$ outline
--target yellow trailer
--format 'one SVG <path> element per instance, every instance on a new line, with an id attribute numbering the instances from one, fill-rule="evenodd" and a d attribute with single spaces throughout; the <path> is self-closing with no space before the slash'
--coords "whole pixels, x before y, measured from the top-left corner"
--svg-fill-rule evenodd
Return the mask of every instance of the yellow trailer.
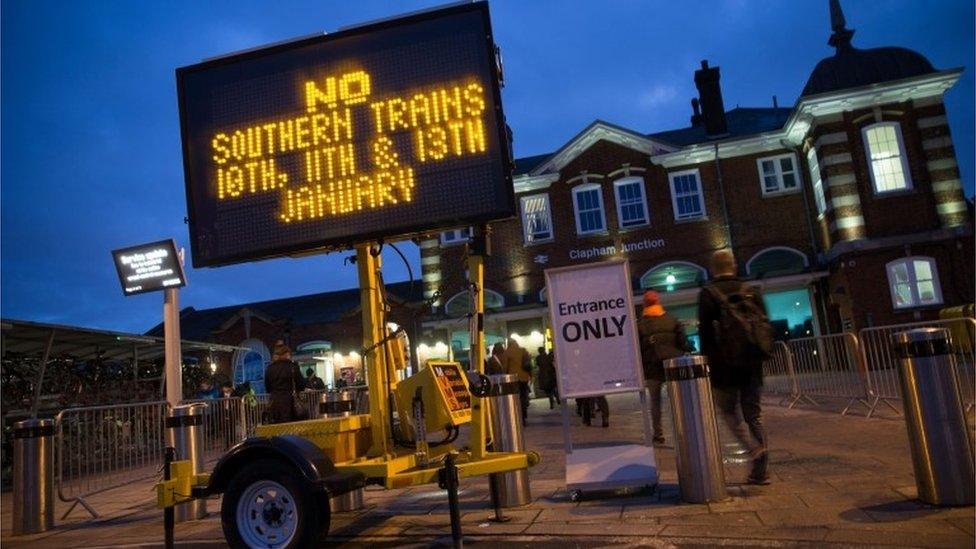
<path id="1" fill-rule="evenodd" d="M 486 251 L 487 227 L 480 227 L 469 246 L 468 266 L 473 296 L 474 332 L 471 338 L 472 370 L 466 372 L 456 363 L 436 363 L 398 383 L 395 364 L 403 358 L 396 348 L 396 338 L 386 328 L 379 243 L 357 245 L 356 256 L 361 293 L 364 359 L 369 393 L 369 414 L 258 426 L 256 434 L 227 451 L 210 474 L 194 475 L 189 461 L 172 462 L 168 479 L 156 485 L 159 508 L 167 508 L 194 498 L 222 494 L 221 519 L 226 540 L 233 547 L 291 548 L 315 546 L 329 531 L 330 517 L 329 498 L 369 485 L 379 485 L 389 489 L 439 482 L 450 489 L 453 480 L 452 507 L 456 507 L 456 479 L 519 470 L 536 464 L 540 459 L 535 452 L 491 452 L 485 446 L 490 437 L 490 410 L 484 399 L 491 387 L 484 375 L 483 292 L 483 257 Z M 461 449 L 452 443 L 427 446 L 425 437 L 403 442 L 404 431 L 412 437 L 440 427 L 456 431 L 463 424 L 470 424 L 469 444 Z M 399 416 L 401 435 L 394 436 L 393 408 Z M 417 422 L 411 404 L 422 405 L 423 421 Z"/>

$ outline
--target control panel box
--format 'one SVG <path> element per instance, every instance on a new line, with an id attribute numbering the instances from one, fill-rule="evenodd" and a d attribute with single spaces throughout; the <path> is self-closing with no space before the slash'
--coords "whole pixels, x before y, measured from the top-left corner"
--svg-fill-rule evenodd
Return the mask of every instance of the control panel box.
<path id="1" fill-rule="evenodd" d="M 450 362 L 428 361 L 427 366 L 412 376 L 398 383 L 396 389 L 396 398 L 400 420 L 413 426 L 413 400 L 419 387 L 424 407 L 424 414 L 427 432 L 443 430 L 470 422 L 472 417 L 472 396 L 469 389 L 467 378 L 460 363 Z"/>

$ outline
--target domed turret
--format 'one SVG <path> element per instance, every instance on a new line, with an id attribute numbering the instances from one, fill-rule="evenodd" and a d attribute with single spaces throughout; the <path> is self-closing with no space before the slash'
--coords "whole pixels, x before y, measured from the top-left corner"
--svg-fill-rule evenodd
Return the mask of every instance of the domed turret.
<path id="1" fill-rule="evenodd" d="M 891 81 L 936 72 L 930 62 L 922 55 L 909 49 L 897 47 L 885 47 L 869 49 L 856 49 L 850 43 L 855 30 L 846 29 L 846 22 L 838 0 L 829 0 L 833 33 L 827 43 L 836 49 L 835 55 L 822 60 L 817 64 L 803 90 L 802 95 L 807 96 L 888 81 Z"/>

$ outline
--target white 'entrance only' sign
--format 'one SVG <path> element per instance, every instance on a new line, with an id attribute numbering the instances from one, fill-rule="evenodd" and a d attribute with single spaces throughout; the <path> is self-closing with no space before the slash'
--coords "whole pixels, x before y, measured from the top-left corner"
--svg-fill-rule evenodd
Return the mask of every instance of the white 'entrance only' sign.
<path id="1" fill-rule="evenodd" d="M 559 394 L 565 398 L 581 397 L 614 393 L 641 391 L 644 385 L 638 341 L 628 261 L 621 259 L 545 270 L 546 286 L 555 356 Z"/>

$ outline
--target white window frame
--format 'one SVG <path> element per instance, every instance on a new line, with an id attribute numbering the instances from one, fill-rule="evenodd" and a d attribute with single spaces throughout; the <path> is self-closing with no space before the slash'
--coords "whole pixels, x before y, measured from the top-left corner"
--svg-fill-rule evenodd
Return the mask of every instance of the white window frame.
<path id="1" fill-rule="evenodd" d="M 642 177 L 631 176 L 619 179 L 613 182 L 618 224 L 619 228 L 623 230 L 628 230 L 649 225 L 650 221 L 645 188 L 645 183 Z M 643 222 L 624 226 L 622 203 L 620 195 L 620 188 L 625 185 L 629 185 L 637 183 L 640 193 L 640 204 L 642 208 L 643 218 Z"/>
<path id="2" fill-rule="evenodd" d="M 547 193 L 538 194 L 525 196 L 520 197 L 520 204 L 521 218 L 523 230 L 523 239 L 525 244 L 535 244 L 554 241 L 554 229 L 552 221 L 551 203 Z M 545 202 L 545 214 L 548 227 L 549 236 L 546 238 L 536 238 L 530 231 L 530 226 L 525 208 L 526 202 L 530 200 L 542 198 Z"/>
<path id="3" fill-rule="evenodd" d="M 607 231 L 607 227 L 605 211 L 605 207 L 603 199 L 602 186 L 596 183 L 586 183 L 577 186 L 572 189 L 572 198 L 576 230 L 577 234 L 581 236 L 595 234 L 605 234 Z M 579 193 L 592 191 L 596 189 L 599 205 L 599 210 L 601 222 L 601 228 L 587 231 L 583 231 L 580 222 L 580 214 L 578 206 L 577 196 Z"/>
<path id="4" fill-rule="evenodd" d="M 863 127 L 861 131 L 863 144 L 870 177 L 872 182 L 872 186 L 875 195 L 883 195 L 891 193 L 900 193 L 909 191 L 913 189 L 913 183 L 908 163 L 906 151 L 901 130 L 900 123 L 896 121 L 883 121 Z M 898 148 L 898 156 L 905 182 L 904 188 L 885 190 L 879 190 L 875 175 L 874 166 L 870 144 L 867 133 L 873 129 L 887 126 L 893 127 Z"/>
<path id="5" fill-rule="evenodd" d="M 802 186 L 797 159 L 795 153 L 787 153 L 778 155 L 760 158 L 756 160 L 761 190 L 763 196 L 772 196 L 795 193 L 802 190 Z M 763 163 L 770 161 L 774 163 L 775 175 L 777 182 L 777 188 L 774 190 L 767 190 L 765 182 L 766 175 L 763 169 Z M 780 160 L 784 158 L 789 158 L 793 166 L 792 172 L 783 172 Z M 794 177 L 795 183 L 792 188 L 785 188 L 784 173 L 792 173 Z"/>
<path id="6" fill-rule="evenodd" d="M 686 221 L 706 218 L 707 214 L 704 196 L 702 179 L 698 168 L 694 169 L 671 172 L 668 174 L 673 210 L 675 221 Z M 699 214 L 680 216 L 677 204 L 678 204 L 675 186 L 675 178 L 682 176 L 688 175 L 693 173 L 697 182 L 699 202 L 701 207 Z"/>
<path id="7" fill-rule="evenodd" d="M 470 241 L 473 232 L 471 227 L 461 227 L 463 228 L 454 229 L 440 232 L 440 242 L 442 246 L 450 246 L 462 244 Z M 462 233 L 467 230 L 467 237 Z"/>
<path id="8" fill-rule="evenodd" d="M 807 153 L 807 158 L 808 168 L 815 205 L 818 213 L 818 218 L 824 217 L 827 209 L 827 206 L 817 152 L 816 147 L 811 147 Z"/>
<path id="9" fill-rule="evenodd" d="M 943 304 L 943 298 L 937 264 L 934 258 L 926 256 L 912 256 L 897 259 L 886 264 L 886 272 L 893 309 L 902 310 L 935 306 Z M 925 303 L 921 302 L 915 265 L 916 260 L 928 263 L 932 276 L 932 283 L 935 300 Z M 895 290 L 896 280 L 894 276 L 895 267 L 905 265 L 912 300 L 910 304 L 898 305 L 897 294 Z"/>

